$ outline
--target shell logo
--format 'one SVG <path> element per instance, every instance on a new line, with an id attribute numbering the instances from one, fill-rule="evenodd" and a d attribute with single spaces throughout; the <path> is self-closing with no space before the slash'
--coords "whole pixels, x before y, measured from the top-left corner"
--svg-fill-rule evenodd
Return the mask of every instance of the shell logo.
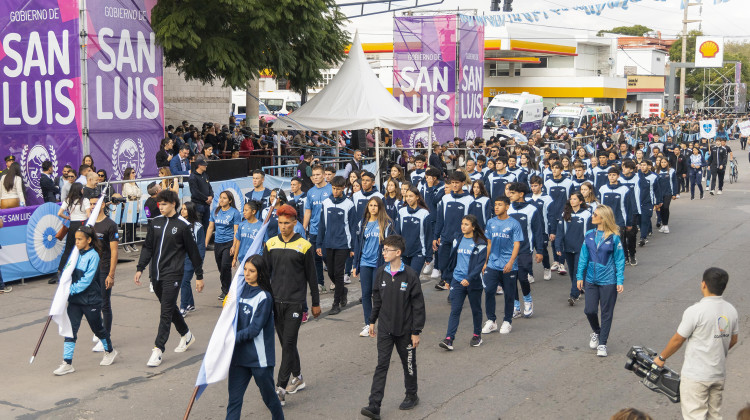
<path id="1" fill-rule="evenodd" d="M 716 57 L 716 56 L 719 51 L 719 47 L 717 43 L 709 40 L 710 41 L 703 42 L 700 46 L 698 50 L 701 54 L 703 58 L 712 58 Z"/>

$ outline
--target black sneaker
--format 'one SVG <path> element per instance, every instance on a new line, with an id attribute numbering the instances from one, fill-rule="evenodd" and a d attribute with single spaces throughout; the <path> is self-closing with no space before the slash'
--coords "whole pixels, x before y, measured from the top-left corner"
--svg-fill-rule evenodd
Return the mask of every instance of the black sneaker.
<path id="1" fill-rule="evenodd" d="M 405 398 L 398 408 L 401 410 L 408 410 L 412 409 L 417 406 L 419 402 L 419 397 L 415 394 L 406 394 Z"/>
<path id="2" fill-rule="evenodd" d="M 226 295 L 223 291 L 218 297 L 219 302 L 220 301 L 223 301 L 225 299 Z"/>
<path id="3" fill-rule="evenodd" d="M 436 283 L 434 287 L 435 287 L 436 290 L 442 290 L 440 291 L 447 290 L 448 290 L 448 287 L 445 281 L 441 279 L 438 283 Z"/>
<path id="4" fill-rule="evenodd" d="M 629 261 L 630 265 L 635 266 L 638 264 L 638 263 L 635 257 L 633 256 L 634 257 L 630 257 Z"/>
<path id="5" fill-rule="evenodd" d="M 48 281 L 48 284 L 56 284 L 58 281 L 59 274 L 55 274 L 55 275 L 51 277 Z"/>
<path id="6" fill-rule="evenodd" d="M 715 194 L 714 191 L 715 190 L 711 190 L 710 189 L 709 194 L 713 196 Z"/>
<path id="7" fill-rule="evenodd" d="M 348 295 L 348 288 L 344 287 L 343 290 L 342 296 L 340 302 L 340 306 L 342 307 L 346 307 L 348 303 L 347 297 Z"/>
<path id="8" fill-rule="evenodd" d="M 626 265 L 630 265 L 630 260 L 629 256 L 626 255 L 625 258 L 625 263 Z"/>
<path id="9" fill-rule="evenodd" d="M 702 192 L 700 195 L 700 196 L 701 201 L 704 197 L 704 195 Z"/>
<path id="10" fill-rule="evenodd" d="M 577 300 L 572 297 L 570 297 L 569 296 L 568 301 L 569 306 L 574 306 L 576 301 Z"/>
<path id="11" fill-rule="evenodd" d="M 645 246 L 646 242 L 646 240 L 645 239 L 641 239 L 639 243 L 640 248 L 641 247 Z"/>
<path id="12" fill-rule="evenodd" d="M 483 341 L 480 336 L 475 335 L 471 338 L 470 342 L 470 346 L 475 347 L 477 347 L 481 345 Z"/>
<path id="13" fill-rule="evenodd" d="M 381 408 L 370 405 L 362 408 L 360 412 L 362 415 L 371 419 L 380 420 L 381 418 L 380 414 L 380 409 Z"/>
<path id="14" fill-rule="evenodd" d="M 657 222 L 656 225 L 657 228 L 659 228 L 663 225 L 661 223 Z"/>
<path id="15" fill-rule="evenodd" d="M 340 313 L 341 311 L 339 305 L 333 305 L 329 312 L 328 311 L 328 315 L 336 315 Z"/>
<path id="16" fill-rule="evenodd" d="M 451 338 L 447 337 L 442 341 L 441 341 L 439 345 L 440 347 L 449 351 L 451 351 L 453 350 L 453 346 L 452 344 L 453 340 Z"/>

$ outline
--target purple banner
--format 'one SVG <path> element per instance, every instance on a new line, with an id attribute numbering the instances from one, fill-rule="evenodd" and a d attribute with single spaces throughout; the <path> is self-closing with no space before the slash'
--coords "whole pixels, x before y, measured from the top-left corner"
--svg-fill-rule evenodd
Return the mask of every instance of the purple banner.
<path id="1" fill-rule="evenodd" d="M 458 137 L 468 141 L 481 136 L 483 125 L 483 93 L 484 71 L 484 27 L 476 25 L 471 21 L 459 23 L 459 66 L 458 101 L 459 105 L 458 120 Z"/>
<path id="2" fill-rule="evenodd" d="M 157 0 L 87 0 L 87 30 L 90 38 L 87 47 L 88 104 L 90 150 L 97 169 L 106 169 L 109 179 L 120 180 L 127 167 L 133 167 L 138 178 L 157 175 L 158 169 L 154 158 L 164 135 L 163 106 L 163 57 L 161 48 L 156 45 L 154 33 L 150 26 L 151 11 Z"/>
<path id="3" fill-rule="evenodd" d="M 393 95 L 407 108 L 415 112 L 424 112 L 432 114 L 434 121 L 432 141 L 447 142 L 453 139 L 455 135 L 454 128 L 456 104 L 456 41 L 457 15 L 452 15 L 440 16 L 400 17 L 394 19 L 394 70 Z M 428 129 L 394 131 L 394 138 L 401 138 L 406 148 L 415 147 L 419 141 L 424 146 L 428 146 Z"/>
<path id="4" fill-rule="evenodd" d="M 78 0 L 0 0 L 0 75 L 2 130 L 0 134 L 0 155 L 14 155 L 21 166 L 26 192 L 26 205 L 43 203 L 39 181 L 42 163 L 47 160 L 53 164 L 54 176 L 61 174 L 64 165 L 69 164 L 77 170 L 82 158 L 80 95 L 79 14 Z"/>

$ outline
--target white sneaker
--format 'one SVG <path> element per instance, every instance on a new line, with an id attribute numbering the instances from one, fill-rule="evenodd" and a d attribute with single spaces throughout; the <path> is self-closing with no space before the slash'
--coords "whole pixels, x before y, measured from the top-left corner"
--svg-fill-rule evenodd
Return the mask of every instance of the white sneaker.
<path id="1" fill-rule="evenodd" d="M 551 280 L 551 271 L 554 269 L 544 269 L 544 280 Z"/>
<path id="2" fill-rule="evenodd" d="M 441 274 L 439 270 L 435 269 L 433 269 L 431 273 L 430 277 L 434 279 L 437 279 L 441 277 Z"/>
<path id="3" fill-rule="evenodd" d="M 75 370 L 72 365 L 65 362 L 63 362 L 53 373 L 58 376 L 60 376 L 71 373 L 75 372 Z"/>
<path id="4" fill-rule="evenodd" d="M 504 321 L 501 326 L 500 330 L 500 334 L 507 334 L 511 332 L 512 328 L 512 324 L 506 321 Z"/>
<path id="5" fill-rule="evenodd" d="M 482 334 L 489 334 L 495 331 L 497 331 L 497 324 L 496 322 L 491 320 L 487 320 L 484 325 L 483 329 L 481 330 Z"/>
<path id="6" fill-rule="evenodd" d="M 152 351 L 152 353 L 147 363 L 148 368 L 149 367 L 157 367 L 161 364 L 162 360 L 162 351 L 158 348 L 154 347 Z"/>
<path id="7" fill-rule="evenodd" d="M 718 195 L 722 195 L 723 194 L 722 190 L 718 190 L 717 193 Z"/>
<path id="8" fill-rule="evenodd" d="M 102 342 L 100 341 L 98 341 L 96 345 L 93 347 L 92 352 L 104 352 L 105 350 Z"/>
<path id="9" fill-rule="evenodd" d="M 426 275 L 430 274 L 433 270 L 434 264 L 434 262 L 430 262 L 430 263 L 424 265 L 422 272 L 422 274 Z"/>
<path id="10" fill-rule="evenodd" d="M 598 334 L 594 333 L 591 333 L 590 338 L 589 347 L 592 349 L 597 349 L 597 347 L 599 343 L 599 338 Z"/>
<path id="11" fill-rule="evenodd" d="M 108 366 L 112 364 L 116 356 L 119 354 L 118 351 L 113 349 L 113 351 L 111 352 L 106 352 L 101 362 L 100 361 L 100 366 Z"/>
<path id="12" fill-rule="evenodd" d="M 174 352 L 185 352 L 196 340 L 193 334 L 189 331 L 186 334 L 181 337 L 179 345 L 175 348 Z"/>
<path id="13" fill-rule="evenodd" d="M 523 315 L 526 318 L 530 318 L 533 314 L 533 302 L 524 302 L 524 306 Z"/>
<path id="14" fill-rule="evenodd" d="M 369 337 L 369 326 L 367 325 L 365 325 L 363 329 L 360 333 L 359 336 L 362 337 Z"/>
<path id="15" fill-rule="evenodd" d="M 528 281 L 530 284 L 534 283 L 535 280 L 532 274 L 528 274 L 528 278 L 527 276 Z"/>
<path id="16" fill-rule="evenodd" d="M 665 234 L 669 234 L 670 232 L 668 226 L 664 225 L 666 226 L 663 226 L 663 231 L 661 231 Z"/>
<path id="17" fill-rule="evenodd" d="M 100 341 L 98 337 L 97 336 L 93 336 L 92 338 L 92 342 L 95 343 L 99 342 Z"/>
<path id="18" fill-rule="evenodd" d="M 503 288 L 500 286 L 498 286 L 496 293 L 496 295 L 503 295 L 504 293 Z"/>
<path id="19" fill-rule="evenodd" d="M 125 253 L 130 253 L 132 252 L 129 246 L 124 244 L 122 248 Z"/>
<path id="20" fill-rule="evenodd" d="M 558 271 L 559 267 L 559 264 L 557 262 L 553 262 L 553 264 L 551 266 L 551 271 Z"/>
<path id="21" fill-rule="evenodd" d="M 154 293 L 153 283 L 149 282 L 149 287 L 150 293 Z"/>
<path id="22" fill-rule="evenodd" d="M 665 226 L 664 225 L 662 226 L 658 229 L 658 231 L 663 233 Z"/>
<path id="23" fill-rule="evenodd" d="M 514 307 L 513 318 L 519 318 L 521 315 L 521 311 L 519 307 Z"/>
<path id="24" fill-rule="evenodd" d="M 598 345 L 597 350 L 597 356 L 600 357 L 607 357 L 607 349 L 606 345 Z"/>
<path id="25" fill-rule="evenodd" d="M 351 282 L 350 276 L 348 275 L 344 275 L 344 283 L 346 284 L 350 284 Z"/>

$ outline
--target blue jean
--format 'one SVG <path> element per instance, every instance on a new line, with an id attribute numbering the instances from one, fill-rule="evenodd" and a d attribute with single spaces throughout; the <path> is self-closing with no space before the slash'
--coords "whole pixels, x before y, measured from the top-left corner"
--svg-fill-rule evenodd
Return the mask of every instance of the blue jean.
<path id="1" fill-rule="evenodd" d="M 584 312 L 587 317 L 593 332 L 599 335 L 599 344 L 606 346 L 612 323 L 614 309 L 617 297 L 616 284 L 600 285 L 584 282 L 584 287 L 586 295 Z M 601 312 L 601 324 L 600 324 L 598 311 L 600 306 Z"/>
<path id="2" fill-rule="evenodd" d="M 691 198 L 694 198 L 695 194 L 695 188 L 697 184 L 701 195 L 703 195 L 703 188 L 702 184 L 701 179 L 702 174 L 700 169 L 691 168 L 688 175 L 690 182 L 690 186 Z"/>
<path id="3" fill-rule="evenodd" d="M 502 272 L 504 271 L 487 268 L 483 279 L 485 294 L 485 312 L 489 320 L 496 321 L 496 293 L 498 285 L 503 286 L 504 296 L 504 316 L 503 320 L 511 324 L 514 306 L 514 302 L 517 291 L 517 277 L 518 271 L 512 271 L 509 273 Z"/>
<path id="4" fill-rule="evenodd" d="M 194 268 L 191 261 L 189 257 L 186 257 L 184 267 L 184 272 L 181 284 L 180 298 L 181 300 L 180 309 L 185 309 L 189 306 L 194 306 L 194 302 L 191 285 L 191 281 L 194 274 Z"/>
<path id="5" fill-rule="evenodd" d="M 319 285 L 325 285 L 323 271 L 323 259 L 325 256 L 325 248 L 323 248 L 323 257 L 317 255 L 317 252 L 314 252 L 314 258 L 316 274 L 317 281 Z M 312 244 L 317 244 L 317 234 L 310 234 L 309 242 Z"/>
<path id="6" fill-rule="evenodd" d="M 451 279 L 450 292 L 451 312 L 449 318 L 448 327 L 446 336 L 455 339 L 455 335 L 457 331 L 464 302 L 467 295 L 472 313 L 473 325 L 473 335 L 481 335 L 482 314 L 481 303 L 482 288 L 469 289 L 473 286 L 471 285 L 464 287 L 457 280 Z"/>
<path id="7" fill-rule="evenodd" d="M 359 266 L 363 311 L 365 324 L 369 325 L 372 308 L 372 292 L 375 272 L 376 268 L 375 267 Z"/>
<path id="8" fill-rule="evenodd" d="M 579 258 L 580 254 L 579 252 L 564 252 L 563 255 L 567 263 L 568 267 L 568 271 L 571 281 L 571 286 L 570 297 L 577 299 L 580 295 L 580 291 L 577 287 L 577 282 L 576 278 Z"/>
<path id="9" fill-rule="evenodd" d="M 426 257 L 422 256 L 413 256 L 411 257 L 403 257 L 403 261 L 405 265 L 410 267 L 419 275 L 421 275 L 421 271 L 424 266 Z"/>
<path id="10" fill-rule="evenodd" d="M 243 397 L 251 379 L 254 377 L 262 398 L 265 404 L 271 413 L 273 420 L 283 420 L 284 416 L 281 404 L 275 392 L 275 388 L 273 375 L 274 371 L 274 367 L 249 367 L 232 365 L 229 370 L 228 381 L 228 399 L 226 420 L 239 420 L 241 417 L 241 411 L 243 403 Z"/>
<path id="11" fill-rule="evenodd" d="M 647 204 L 642 204 L 641 208 L 640 223 L 640 234 L 641 239 L 645 239 L 652 230 L 651 225 L 651 219 L 653 215 L 653 205 Z"/>

